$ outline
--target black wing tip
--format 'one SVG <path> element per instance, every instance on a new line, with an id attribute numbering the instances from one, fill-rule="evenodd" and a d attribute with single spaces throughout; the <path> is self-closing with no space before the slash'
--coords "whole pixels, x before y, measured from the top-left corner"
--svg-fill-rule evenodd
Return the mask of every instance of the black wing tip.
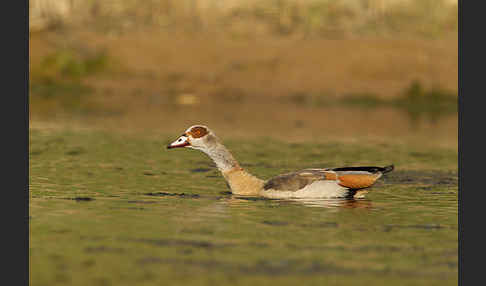
<path id="1" fill-rule="evenodd" d="M 384 174 L 390 172 L 394 170 L 394 165 L 392 164 L 393 165 L 389 165 L 382 168 L 382 170 L 379 170 Z"/>
<path id="2" fill-rule="evenodd" d="M 364 171 L 372 173 L 379 173 L 379 172 L 384 174 L 392 171 L 393 170 L 394 170 L 394 164 L 383 167 L 371 166 L 351 167 L 349 167 L 333 168 L 329 170 L 336 171 Z"/>

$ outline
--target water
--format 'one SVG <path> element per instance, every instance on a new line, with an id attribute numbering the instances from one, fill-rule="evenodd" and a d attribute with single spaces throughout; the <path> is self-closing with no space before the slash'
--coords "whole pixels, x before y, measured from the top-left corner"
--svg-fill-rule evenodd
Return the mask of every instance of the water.
<path id="1" fill-rule="evenodd" d="M 172 285 L 186 284 L 197 285 L 225 285 L 238 279 L 238 284 L 253 281 L 258 284 L 271 284 L 275 279 L 287 284 L 299 281 L 311 284 L 322 280 L 338 286 L 367 279 L 375 284 L 424 285 L 443 284 L 452 285 L 457 283 L 457 196 L 447 192 L 431 196 L 426 193 L 405 187 L 389 192 L 385 189 L 378 190 L 371 200 L 348 201 L 344 200 L 286 201 L 237 199 L 230 196 L 190 198 L 170 197 L 156 197 L 99 198 L 90 202 L 77 202 L 57 200 L 40 200 L 34 203 L 34 208 L 51 208 L 49 214 L 36 214 L 32 219 L 32 281 L 34 285 L 61 284 L 87 285 L 99 280 L 118 285 L 151 284 L 156 285 L 169 279 Z M 407 196 L 408 192 L 414 192 L 414 198 Z"/>
<path id="2" fill-rule="evenodd" d="M 331 100 L 302 102 L 286 97 L 228 97 L 195 96 L 191 102 L 179 102 L 179 97 L 168 97 L 160 96 L 123 99 L 116 95 L 103 95 L 103 99 L 110 102 L 109 107 L 99 107 L 81 112 L 38 112 L 32 107 L 31 112 L 31 126 L 35 129 L 57 129 L 61 126 L 68 129 L 76 129 L 105 130 L 111 132 L 133 133 L 137 136 L 148 136 L 162 140 L 173 140 L 190 126 L 197 124 L 208 125 L 224 142 L 235 140 L 262 139 L 306 143 L 335 141 L 395 144 L 411 144 L 430 147 L 445 147 L 457 150 L 457 113 L 446 110 L 442 111 L 433 108 L 414 111 L 396 107 L 337 103 Z"/>
<path id="3" fill-rule="evenodd" d="M 50 208 L 49 214 L 37 211 L 31 221 L 33 238 L 31 243 L 32 279 L 35 285 L 59 284 L 88 285 L 100 280 L 109 285 L 156 285 L 169 281 L 171 285 L 219 285 L 252 283 L 270 285 L 279 281 L 284 284 L 299 282 L 309 285 L 325 282 L 334 285 L 398 284 L 411 285 L 457 284 L 457 195 L 453 192 L 438 192 L 434 195 L 407 186 L 390 191 L 382 187 L 368 200 L 322 200 L 290 201 L 242 199 L 229 196 L 203 196 L 196 198 L 127 196 L 123 198 L 99 197 L 90 202 L 54 200 L 34 200 L 33 209 Z"/>
<path id="4" fill-rule="evenodd" d="M 236 134 L 249 128 L 228 133 L 237 137 L 219 135 L 244 167 L 254 174 L 264 179 L 289 171 L 314 167 L 334 167 L 346 165 L 383 165 L 394 163 L 396 170 L 381 178 L 365 199 L 353 200 L 334 199 L 320 200 L 274 200 L 231 196 L 222 178 L 205 156 L 194 150 L 163 150 L 165 145 L 187 127 L 175 128 L 181 130 L 173 135 L 170 129 L 157 135 L 124 134 L 88 127 L 84 129 L 37 128 L 32 124 L 30 148 L 30 285 L 296 285 L 456 285 L 458 272 L 458 219 L 457 152 L 452 141 L 444 144 L 396 144 L 396 138 L 377 143 L 369 140 L 287 140 L 278 136 L 241 138 Z M 446 134 L 450 129 L 439 124 L 442 138 L 454 137 Z M 304 123 L 299 132 L 303 134 L 313 129 Z M 404 138 L 411 136 L 408 128 L 403 128 Z"/>

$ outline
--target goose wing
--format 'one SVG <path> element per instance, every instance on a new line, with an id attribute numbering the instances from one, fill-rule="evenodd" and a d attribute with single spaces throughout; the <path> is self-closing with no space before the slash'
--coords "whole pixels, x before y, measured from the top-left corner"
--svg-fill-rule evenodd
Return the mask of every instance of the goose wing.
<path id="1" fill-rule="evenodd" d="M 336 176 L 335 172 L 324 169 L 305 169 L 299 171 L 283 174 L 270 179 L 264 183 L 264 190 L 268 190 L 271 189 L 281 191 L 297 191 L 314 182 L 320 180 L 335 180 Z"/>
<path id="2" fill-rule="evenodd" d="M 265 182 L 264 186 L 264 190 L 271 189 L 281 191 L 297 191 L 318 180 L 332 180 L 341 186 L 354 190 L 366 188 L 372 186 L 378 178 L 379 178 L 385 173 L 392 171 L 394 167 L 392 165 L 384 167 L 367 166 L 359 167 L 348 167 L 319 169 L 305 169 L 300 171 L 288 173 L 274 177 Z"/>

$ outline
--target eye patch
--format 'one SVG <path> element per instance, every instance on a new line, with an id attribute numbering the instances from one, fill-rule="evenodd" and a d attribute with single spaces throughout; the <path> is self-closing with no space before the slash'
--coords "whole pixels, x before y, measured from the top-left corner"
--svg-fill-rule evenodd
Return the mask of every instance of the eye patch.
<path id="1" fill-rule="evenodd" d="M 193 127 L 188 133 L 194 138 L 200 138 L 204 136 L 209 133 L 208 132 L 207 129 L 203 127 Z"/>

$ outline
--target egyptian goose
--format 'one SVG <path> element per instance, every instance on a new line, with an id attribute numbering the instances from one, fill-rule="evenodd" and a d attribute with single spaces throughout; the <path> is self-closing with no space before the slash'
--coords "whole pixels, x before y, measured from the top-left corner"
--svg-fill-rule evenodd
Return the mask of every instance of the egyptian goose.
<path id="1" fill-rule="evenodd" d="M 270 198 L 329 198 L 362 197 L 368 192 L 364 189 L 373 185 L 378 178 L 394 169 L 393 165 L 382 167 L 350 167 L 315 169 L 306 169 L 299 171 L 280 175 L 265 181 L 250 174 L 243 169 L 228 150 L 208 127 L 200 125 L 193 125 L 175 141 L 167 146 L 168 149 L 184 147 L 200 150 L 206 154 L 213 160 L 227 182 L 233 194 L 251 196 L 260 196 Z"/>

